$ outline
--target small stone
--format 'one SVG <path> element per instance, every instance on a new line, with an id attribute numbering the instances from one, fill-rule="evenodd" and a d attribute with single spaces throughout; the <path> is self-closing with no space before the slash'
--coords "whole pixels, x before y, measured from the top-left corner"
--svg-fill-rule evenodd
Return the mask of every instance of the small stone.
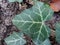
<path id="1" fill-rule="evenodd" d="M 1 24 L 0 25 L 0 40 L 4 38 L 4 33 L 6 33 L 6 29 L 7 29 L 5 25 Z"/>

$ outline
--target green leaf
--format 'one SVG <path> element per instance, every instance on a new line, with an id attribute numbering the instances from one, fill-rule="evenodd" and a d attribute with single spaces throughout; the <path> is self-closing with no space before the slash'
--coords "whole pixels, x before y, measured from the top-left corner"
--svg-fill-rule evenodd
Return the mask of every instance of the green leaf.
<path id="1" fill-rule="evenodd" d="M 59 44 L 60 42 L 60 23 L 56 23 L 55 27 L 56 31 L 55 35 L 56 33 L 56 39 Z"/>
<path id="2" fill-rule="evenodd" d="M 35 44 L 38 45 L 51 45 L 50 41 L 51 40 L 47 39 L 40 44 Z"/>
<path id="3" fill-rule="evenodd" d="M 23 45 L 27 42 L 22 38 L 24 38 L 23 33 L 18 33 L 14 32 L 14 33 L 10 35 L 10 36 L 5 39 L 5 41 L 7 44 L 8 45 Z"/>
<path id="4" fill-rule="evenodd" d="M 7 0 L 10 2 L 17 2 L 15 1 L 19 2 L 22 2 L 24 0 Z"/>
<path id="5" fill-rule="evenodd" d="M 51 45 L 50 41 L 51 40 L 47 39 L 40 44 L 35 44 L 38 45 Z"/>
<path id="6" fill-rule="evenodd" d="M 34 4 L 39 0 L 32 0 Z"/>
<path id="7" fill-rule="evenodd" d="M 21 14 L 16 15 L 14 19 L 12 20 L 13 24 L 17 26 L 18 29 L 22 30 L 22 32 L 23 32 L 31 37 L 36 44 L 38 43 L 40 45 L 40 43 L 44 41 L 45 39 L 49 37 L 50 31 L 49 27 L 45 25 L 45 21 L 50 20 L 52 18 L 53 12 L 49 6 L 48 5 L 41 2 L 37 2 L 32 8 L 24 10 Z"/>
<path id="8" fill-rule="evenodd" d="M 49 40 L 50 39 L 46 39 L 41 45 L 51 45 L 51 44 Z"/>
<path id="9" fill-rule="evenodd" d="M 35 2 L 39 0 L 31 0 Z"/>

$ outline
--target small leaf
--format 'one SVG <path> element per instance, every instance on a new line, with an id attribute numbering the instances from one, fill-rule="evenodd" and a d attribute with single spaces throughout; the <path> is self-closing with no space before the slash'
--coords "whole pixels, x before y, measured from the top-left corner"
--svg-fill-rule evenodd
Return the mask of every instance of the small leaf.
<path id="1" fill-rule="evenodd" d="M 45 39 L 49 37 L 50 31 L 50 29 L 45 25 L 45 21 L 48 20 L 50 20 L 52 18 L 53 12 L 48 5 L 41 2 L 36 2 L 36 3 L 32 8 L 24 10 L 21 14 L 16 15 L 14 19 L 12 20 L 14 25 L 16 25 L 18 29 L 22 30 L 22 32 L 23 32 L 31 37 L 36 44 L 38 43 L 40 45 L 40 43 L 44 41 Z"/>
<path id="2" fill-rule="evenodd" d="M 19 2 L 22 2 L 24 0 L 7 0 L 10 2 L 17 2 L 15 1 Z"/>
<path id="3" fill-rule="evenodd" d="M 39 1 L 37 0 L 31 0 L 34 1 Z"/>
<path id="4" fill-rule="evenodd" d="M 5 41 L 7 44 L 8 45 L 23 45 L 27 42 L 23 39 L 23 33 L 19 32 L 21 33 L 18 33 L 14 32 L 14 33 L 10 35 L 10 36 L 5 39 Z"/>
<path id="5" fill-rule="evenodd" d="M 35 3 L 39 0 L 31 0 Z"/>
<path id="6" fill-rule="evenodd" d="M 51 45 L 50 41 L 51 40 L 47 39 L 40 44 L 35 44 L 38 45 Z"/>
<path id="7" fill-rule="evenodd" d="M 56 23 L 55 27 L 56 29 L 56 39 L 59 44 L 60 42 L 60 23 Z"/>
<path id="8" fill-rule="evenodd" d="M 50 39 L 46 39 L 41 45 L 51 45 L 51 44 L 49 40 Z"/>

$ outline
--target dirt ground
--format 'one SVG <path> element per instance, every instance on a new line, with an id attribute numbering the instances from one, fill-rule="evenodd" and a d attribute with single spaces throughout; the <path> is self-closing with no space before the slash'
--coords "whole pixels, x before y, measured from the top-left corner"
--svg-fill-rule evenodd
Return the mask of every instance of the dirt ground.
<path id="1" fill-rule="evenodd" d="M 27 8 L 29 8 L 33 6 L 32 0 L 23 0 L 23 1 L 20 5 L 18 2 L 10 3 L 9 4 L 8 0 L 4 0 L 0 1 L 0 45 L 6 45 L 5 41 L 4 43 L 4 38 L 8 37 L 13 31 L 19 32 L 19 30 L 12 24 L 12 20 L 16 14 L 20 13 Z M 57 43 L 55 39 L 55 30 L 54 32 L 55 28 L 54 30 L 54 24 L 55 22 L 60 20 L 60 15 L 59 17 L 60 13 L 59 15 L 60 12 L 55 13 L 57 12 L 55 12 L 53 18 L 53 20 L 49 21 L 47 21 L 47 24 L 49 24 L 49 26 L 52 30 L 52 33 L 50 37 L 49 38 L 51 42 L 52 45 L 60 45 L 60 44 Z M 30 37 L 29 39 L 29 37 L 25 35 L 27 40 L 27 43 L 24 45 L 34 45 L 34 44 L 31 39 Z M 51 0 L 48 0 L 50 1 L 47 1 L 48 4 Z M 40 1 L 46 2 L 46 0 L 45 1 L 43 0 Z"/>

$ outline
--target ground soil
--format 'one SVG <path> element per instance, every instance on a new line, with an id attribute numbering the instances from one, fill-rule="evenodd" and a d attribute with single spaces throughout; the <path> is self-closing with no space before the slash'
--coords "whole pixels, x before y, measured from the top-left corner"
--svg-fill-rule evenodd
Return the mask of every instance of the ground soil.
<path id="1" fill-rule="evenodd" d="M 32 0 L 23 0 L 23 2 L 21 4 L 17 2 L 9 3 L 8 0 L 3 0 L 1 1 L 0 2 L 0 45 L 6 45 L 6 43 L 4 41 L 5 38 L 9 36 L 9 35 L 13 33 L 13 31 L 19 32 L 20 31 L 16 28 L 17 27 L 13 25 L 12 20 L 15 16 L 16 14 L 20 13 L 27 8 L 29 8 L 33 6 L 33 4 Z M 47 20 L 47 24 L 49 24 L 49 26 L 52 30 L 51 29 L 52 32 L 50 37 L 49 38 L 51 42 L 52 45 L 60 45 L 60 44 L 57 43 L 55 39 L 55 33 L 54 24 L 55 22 L 60 20 L 60 15 L 59 17 L 60 13 L 59 15 L 60 12 L 55 13 L 57 12 L 55 12 L 52 20 L 48 21 Z M 27 42 L 25 45 L 34 45 L 34 44 L 31 39 L 31 38 L 26 35 L 25 35 Z M 47 1 L 45 0 L 39 0 L 45 2 L 46 3 L 47 2 L 48 3 L 52 0 Z"/>

